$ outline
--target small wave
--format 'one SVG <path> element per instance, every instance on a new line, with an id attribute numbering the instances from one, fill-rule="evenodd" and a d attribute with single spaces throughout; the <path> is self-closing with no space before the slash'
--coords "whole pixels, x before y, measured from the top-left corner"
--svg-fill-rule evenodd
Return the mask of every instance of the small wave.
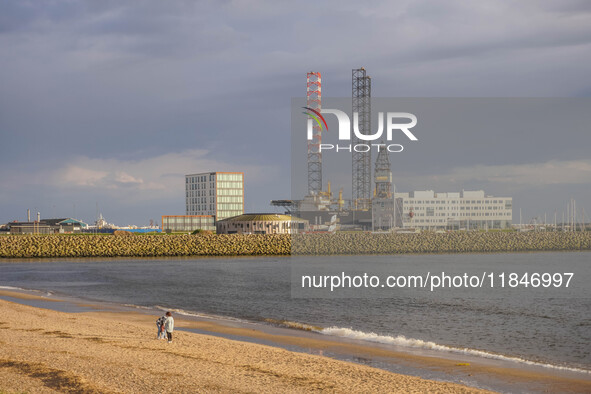
<path id="1" fill-rule="evenodd" d="M 293 329 L 305 331 L 318 331 L 322 330 L 322 327 L 314 326 L 312 325 L 284 320 L 267 318 L 262 321 L 270 324 Z"/>
<path id="2" fill-rule="evenodd" d="M 31 293 L 36 294 L 40 294 L 38 295 L 43 296 L 43 293 L 45 293 L 45 296 L 52 296 L 53 294 L 52 292 L 48 291 L 33 289 L 22 288 L 18 287 L 8 286 L 0 286 L 0 290 L 6 290 L 24 293 L 31 294 Z"/>
<path id="3" fill-rule="evenodd" d="M 143 306 L 132 304 L 123 304 L 123 306 L 130 307 L 138 309 L 146 310 L 150 310 L 151 308 Z"/>
<path id="4" fill-rule="evenodd" d="M 27 291 L 33 291 L 31 290 L 18 287 L 8 286 L 0 286 L 0 289 L 5 290 L 10 290 Z"/>
<path id="5" fill-rule="evenodd" d="M 591 370 L 543 363 L 528 360 L 517 357 L 507 356 L 474 349 L 453 347 L 439 344 L 434 342 L 411 338 L 400 335 L 396 337 L 376 334 L 372 332 L 368 333 L 348 328 L 334 327 L 335 326 L 318 330 L 319 333 L 326 335 L 378 343 L 408 347 L 419 348 L 475 356 L 491 359 L 514 362 L 534 366 L 573 372 L 591 374 Z"/>
<path id="6" fill-rule="evenodd" d="M 182 309 L 167 308 L 162 306 L 156 305 L 155 304 L 154 308 L 162 311 L 168 311 L 173 312 L 180 315 L 196 317 L 206 317 L 203 315 L 198 313 L 186 311 Z"/>

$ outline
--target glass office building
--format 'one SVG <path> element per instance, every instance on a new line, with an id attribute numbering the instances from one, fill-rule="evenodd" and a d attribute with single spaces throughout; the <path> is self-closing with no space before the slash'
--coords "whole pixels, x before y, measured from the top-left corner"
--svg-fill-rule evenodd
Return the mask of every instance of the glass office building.
<path id="1" fill-rule="evenodd" d="M 190 174 L 185 176 L 186 198 L 186 215 L 195 216 L 214 216 L 216 221 L 244 214 L 244 173 L 240 172 L 209 172 L 207 173 Z"/>

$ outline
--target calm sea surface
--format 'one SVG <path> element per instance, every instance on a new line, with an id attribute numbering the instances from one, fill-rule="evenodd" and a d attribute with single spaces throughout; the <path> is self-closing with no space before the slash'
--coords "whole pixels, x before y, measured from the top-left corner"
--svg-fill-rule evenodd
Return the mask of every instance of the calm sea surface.
<path id="1" fill-rule="evenodd" d="M 391 256 L 340 256 L 339 261 L 357 264 L 367 263 L 389 265 L 397 272 L 423 274 L 428 271 L 480 275 L 484 272 L 551 272 L 574 272 L 569 288 L 509 288 L 449 289 L 437 291 L 398 289 L 392 291 L 390 298 L 368 299 L 313 299 L 291 298 L 290 264 L 297 260 L 292 258 L 136 259 L 103 259 L 0 261 L 0 285 L 45 291 L 96 300 L 150 307 L 158 306 L 166 308 L 258 321 L 269 318 L 304 323 L 325 328 L 336 335 L 418 346 L 422 343 L 413 340 L 431 341 L 438 345 L 472 349 L 548 364 L 591 370 L 591 253 L 585 252 L 562 253 L 480 254 Z M 309 257 L 316 264 L 334 267 L 335 257 Z"/>

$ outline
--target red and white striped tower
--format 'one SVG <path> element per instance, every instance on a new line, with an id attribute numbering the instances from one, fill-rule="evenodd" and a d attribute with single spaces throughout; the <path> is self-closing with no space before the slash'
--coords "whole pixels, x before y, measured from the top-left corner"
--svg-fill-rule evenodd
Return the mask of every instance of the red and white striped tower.
<path id="1" fill-rule="evenodd" d="M 308 168 L 308 194 L 318 194 L 322 189 L 322 155 L 320 150 L 321 138 L 321 134 L 322 130 L 316 122 L 312 122 L 312 140 L 308 140 L 307 162 Z M 307 107 L 315 110 L 321 112 L 321 73 L 317 72 L 307 72 Z M 309 118 L 309 122 L 313 119 Z"/>

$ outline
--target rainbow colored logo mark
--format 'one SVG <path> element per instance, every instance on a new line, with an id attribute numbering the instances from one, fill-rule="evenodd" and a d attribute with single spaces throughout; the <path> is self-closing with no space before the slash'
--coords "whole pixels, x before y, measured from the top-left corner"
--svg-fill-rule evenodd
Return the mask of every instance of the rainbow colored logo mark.
<path id="1" fill-rule="evenodd" d="M 327 132 L 328 130 L 327 124 L 324 118 L 319 111 L 313 109 L 308 107 L 301 107 L 303 108 L 314 113 L 314 114 L 307 112 L 302 112 L 302 113 L 311 117 L 316 121 L 322 131 L 323 128 L 322 124 L 323 123 L 326 128 Z M 323 120 L 321 124 L 320 120 Z"/>

